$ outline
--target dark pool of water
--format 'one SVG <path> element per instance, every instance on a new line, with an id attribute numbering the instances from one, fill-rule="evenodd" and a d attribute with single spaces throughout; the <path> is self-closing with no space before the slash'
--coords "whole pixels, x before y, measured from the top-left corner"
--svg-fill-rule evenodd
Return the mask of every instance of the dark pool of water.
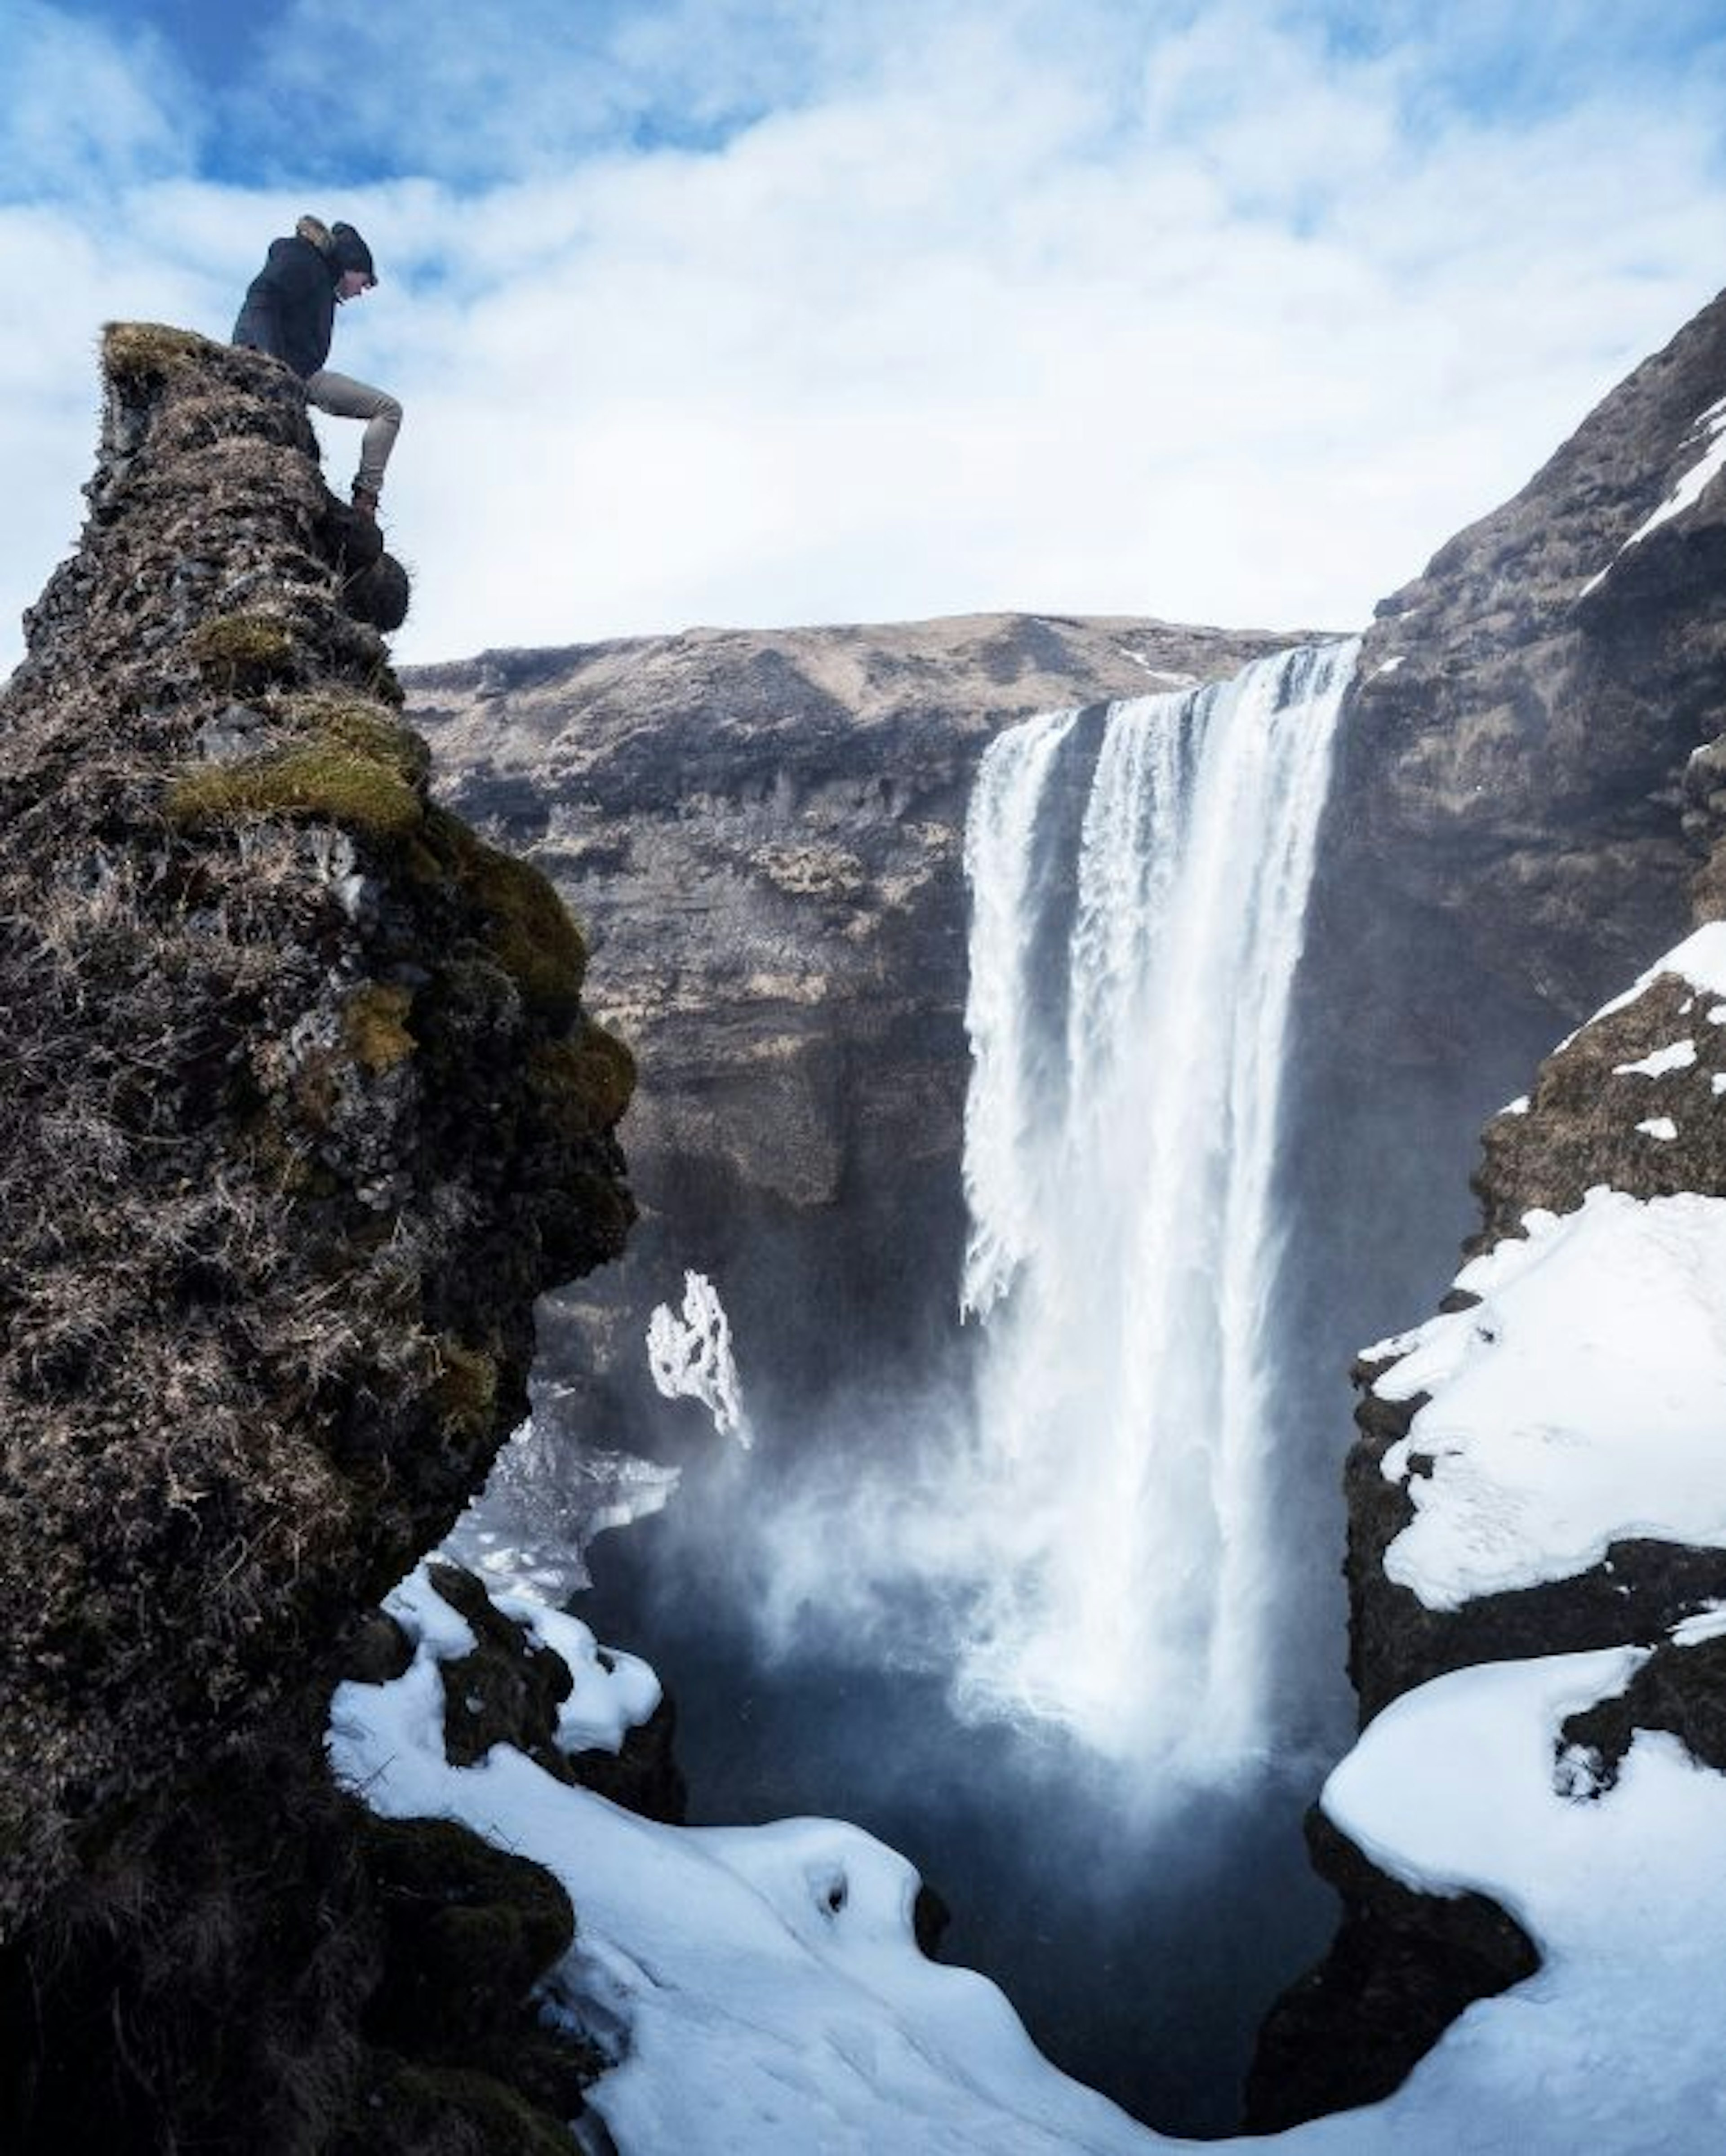
<path id="1" fill-rule="evenodd" d="M 1197 2137 L 1222 2135 L 1238 2124 L 1241 2089 L 1260 2020 L 1278 1993 L 1323 1953 L 1335 1926 L 1336 1902 L 1307 1866 L 1300 1821 L 1320 1777 L 1314 1761 L 1268 1768 L 1227 1789 L 1181 1798 L 1107 1781 L 1069 1742 L 957 1721 L 937 1676 L 834 1660 L 766 1661 L 716 1568 L 692 1578 L 688 1554 L 664 1517 L 601 1537 L 590 1553 L 595 1587 L 573 1606 L 603 1640 L 652 1661 L 678 1707 L 678 1756 L 690 1783 L 691 1824 L 748 1824 L 809 1814 L 852 1820 L 908 1856 L 953 1912 L 939 1958 L 984 1971 L 1004 1988 L 1045 2056 L 1161 2131 Z"/>

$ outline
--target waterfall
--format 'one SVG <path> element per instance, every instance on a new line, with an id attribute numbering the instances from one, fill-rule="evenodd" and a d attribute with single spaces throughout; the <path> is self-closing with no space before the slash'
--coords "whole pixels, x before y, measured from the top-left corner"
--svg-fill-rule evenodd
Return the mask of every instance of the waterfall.
<path id="1" fill-rule="evenodd" d="M 1269 1321 L 1281 1241 L 1272 1206 L 1284 1036 L 1338 711 L 1359 646 L 1349 643 L 1292 650 L 1204 689 L 1035 719 L 999 737 L 981 766 L 966 836 L 973 911 L 968 1028 L 974 1052 L 963 1163 L 971 1225 L 961 1297 L 984 1327 L 976 1423 L 964 1481 L 985 1554 L 964 1654 L 960 1689 L 977 1707 L 1060 1719 L 1100 1749 L 1218 1772 L 1263 1748 L 1275 1724 L 1278 1463 Z"/>

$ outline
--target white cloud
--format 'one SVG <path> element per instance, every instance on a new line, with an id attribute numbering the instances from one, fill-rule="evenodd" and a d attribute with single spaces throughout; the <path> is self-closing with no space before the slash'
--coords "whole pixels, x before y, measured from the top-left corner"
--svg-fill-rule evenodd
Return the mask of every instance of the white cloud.
<path id="1" fill-rule="evenodd" d="M 1039 8 L 896 13 L 897 42 L 868 44 L 857 14 L 822 10 L 781 75 L 799 77 L 794 100 L 706 146 L 588 148 L 483 187 L 428 176 L 346 192 L 292 184 L 244 193 L 183 180 L 116 187 L 102 207 L 0 217 L 0 272 L 12 289 L 64 260 L 28 331 L 0 331 L 0 457 L 30 443 L 31 509 L 0 541 L 0 603 L 10 615 L 46 577 L 43 531 L 70 527 L 90 458 L 92 330 L 104 316 L 141 311 L 223 334 L 265 240 L 306 207 L 353 218 L 373 242 L 384 283 L 340 322 L 335 364 L 397 390 L 408 410 L 385 508 L 419 582 L 403 658 L 722 623 L 889 618 L 1009 605 L 1302 627 L 1355 624 L 1453 531 L 1521 484 L 1599 395 L 1710 295 L 1725 193 L 1704 83 L 1493 125 L 1433 97 L 1431 49 L 1405 42 L 1343 57 L 1270 3 L 1235 0 L 1149 36 L 1118 8 L 1076 8 L 1065 45 Z M 535 14 L 521 48 L 546 73 L 539 112 L 571 85 Z M 739 21 L 695 0 L 637 33 L 663 53 L 668 20 Z M 739 110 L 758 63 L 737 51 L 714 102 Z M 355 430 L 321 422 L 339 480 L 350 471 Z M 440 11 L 420 58 L 434 74 L 448 63 Z M 297 24 L 329 27 L 335 0 L 305 0 Z"/>
<path id="2" fill-rule="evenodd" d="M 171 57 L 147 30 L 120 38 L 36 0 L 9 0 L 0 28 L 0 75 L 7 85 L 0 107 L 0 173 L 25 198 L 48 196 L 95 182 L 116 183 L 179 168 L 190 152 L 196 130 L 182 78 Z"/>

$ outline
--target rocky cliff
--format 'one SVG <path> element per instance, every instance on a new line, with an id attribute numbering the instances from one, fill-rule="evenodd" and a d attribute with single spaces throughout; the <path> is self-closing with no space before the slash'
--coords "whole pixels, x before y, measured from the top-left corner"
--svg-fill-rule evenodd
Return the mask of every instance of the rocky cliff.
<path id="1" fill-rule="evenodd" d="M 1612 394 L 1516 500 L 1448 545 L 1421 579 L 1387 603 L 1365 648 L 1353 733 L 1354 766 L 1374 772 L 1363 824 L 1344 844 L 1379 852 L 1385 875 L 1462 928 L 1482 955 L 1481 972 L 1543 992 L 1571 1020 L 1613 999 L 1542 1062 L 1531 1094 L 1488 1123 L 1475 1187 L 1483 1209 L 1471 1252 L 1518 1233 L 1530 1207 L 1570 1213 L 1595 1184 L 1642 1197 L 1726 1191 L 1722 1116 L 1706 1054 L 1652 1076 L 1645 1059 L 1690 1032 L 1697 990 L 1662 967 L 1621 992 L 1692 925 L 1726 913 L 1726 863 L 1718 847 L 1726 710 L 1726 486 L 1713 444 L 1726 418 L 1726 297 L 1722 297 Z M 1396 1530 L 1373 1475 L 1395 1429 L 1410 1417 L 1368 1394 L 1352 1468 L 1356 1666 L 1364 1712 L 1441 1668 L 1544 1645 L 1552 1652 L 1667 1624 L 1703 1578 L 1726 1585 L 1716 1560 L 1624 1630 L 1637 1589 L 1620 1576 L 1590 1620 L 1586 1588 L 1572 1584 L 1545 1614 L 1475 1606 L 1445 1641 L 1416 1645 L 1422 1627 L 1414 1610 L 1368 1606 L 1384 1590 L 1382 1552 Z M 1461 850 L 1462 871 L 1441 882 L 1433 866 L 1450 844 Z M 1670 1141 L 1646 1128 L 1657 1096 L 1675 1127 Z"/>
<path id="2" fill-rule="evenodd" d="M 407 579 L 321 482 L 299 383 L 274 362 L 172 330 L 126 324 L 104 338 L 104 432 L 83 539 L 28 619 L 29 654 L 0 705 L 0 985 L 8 1051 L 0 1069 L 0 2136 L 13 2148 L 232 2146 L 239 2120 L 260 2148 L 534 2145 L 494 2066 L 532 1977 L 569 1934 L 562 1895 L 527 1866 L 367 1825 L 324 1772 L 321 1726 L 332 1675 L 365 1645 L 362 1614 L 445 1530 L 524 1408 L 536 1294 L 618 1253 L 632 1211 L 614 1129 L 630 1091 L 629 1056 L 584 1010 L 583 942 L 548 885 L 434 805 L 379 629 L 400 620 Z M 497 1979 L 491 2005 L 410 2044 L 385 1979 L 417 1954 L 398 1919 L 411 1904 L 421 1928 L 444 1908 L 450 1952 Z"/>
<path id="3" fill-rule="evenodd" d="M 541 653 L 501 653 L 406 677 L 413 718 L 433 744 L 440 796 L 550 874 L 604 955 L 604 1019 L 635 1046 L 649 1074 L 632 1121 L 632 1158 L 646 1219 L 624 1274 L 547 1321 L 550 1368 L 576 1363 L 554 1345 L 561 1318 L 619 1369 L 639 1359 L 640 1319 L 691 1265 L 716 1274 L 733 1304 L 744 1352 L 788 1306 L 806 1310 L 821 1366 L 787 1379 L 793 1394 L 819 1390 L 836 1337 L 867 1337 L 875 1362 L 926 1351 L 932 1301 L 895 1250 L 916 1247 L 952 1266 L 962 1232 L 956 1171 L 965 1078 L 963 815 L 976 757 L 1000 726 L 1036 709 L 1125 696 L 1224 671 L 1293 638 L 1179 629 L 1153 623 L 1009 617 L 895 628 L 686 635 Z M 1721 675 L 1718 518 L 1703 499 L 1636 536 L 1708 449 L 1726 325 L 1717 303 L 1612 395 L 1515 499 L 1459 536 L 1379 611 L 1346 716 L 1313 897 L 1291 1091 L 1301 1132 L 1290 1199 L 1302 1218 L 1327 1221 L 1296 1330 L 1346 1359 L 1337 1310 L 1385 1325 L 1435 1281 L 1436 1239 L 1395 1224 L 1466 1221 L 1461 1174 L 1478 1122 L 1552 1041 L 1681 930 L 1693 867 L 1676 813 L 1689 752 L 1708 737 Z M 1377 1203 L 1337 1204 L 1370 1158 Z"/>
<path id="4" fill-rule="evenodd" d="M 984 747 L 1003 726 L 1036 711 L 1138 694 L 1222 675 L 1293 639 L 1127 620 L 999 616 L 896 626 L 686 634 L 554 651 L 503 653 L 404 675 L 413 721 L 432 743 L 440 798 L 548 874 L 584 925 L 604 982 L 595 1010 L 634 1049 L 645 1075 L 631 1114 L 630 1163 L 645 1219 L 624 1267 L 543 1314 L 547 1373 L 573 1374 L 593 1358 L 613 1374 L 598 1425 L 650 1444 L 656 1404 L 645 1382 L 641 1334 L 655 1301 L 677 1299 L 686 1265 L 714 1274 L 736 1318 L 744 1359 L 771 1336 L 778 1383 L 794 1396 L 817 1395 L 844 1370 L 920 1353 L 951 1299 L 928 1284 L 955 1281 L 963 1229 L 958 1167 L 965 1085 L 966 903 L 960 852 L 971 778 Z"/>
<path id="5" fill-rule="evenodd" d="M 1726 531 L 1726 300 L 1723 298 L 1613 393 L 1518 498 L 1449 544 L 1420 578 L 1385 603 L 1364 648 L 1332 870 L 1326 949 L 1352 959 L 1359 1028 L 1380 1085 L 1400 1057 L 1410 1083 L 1443 1060 L 1445 987 L 1472 981 L 1481 1008 L 1455 1008 L 1451 1040 L 1472 1047 L 1487 1015 L 1498 1081 L 1507 1047 L 1540 1022 L 1585 1020 L 1540 1061 L 1532 1088 L 1488 1122 L 1474 1187 L 1482 1210 L 1444 1319 L 1369 1350 L 1356 1366 L 1359 1435 L 1348 1464 L 1351 1666 L 1364 1720 L 1448 1670 L 1632 1643 L 1649 1656 L 1626 1692 L 1573 1717 L 1554 1738 L 1555 1784 L 1590 1799 L 1609 1787 L 1637 1728 L 1676 1733 L 1698 1764 L 1719 1768 L 1725 1698 L 1718 1649 L 1681 1628 L 1726 1599 L 1723 1538 L 1662 1491 L 1661 1434 L 1673 1424 L 1705 1435 L 1706 1404 L 1661 1331 L 1697 1279 L 1693 1200 L 1726 1198 L 1726 1083 L 1709 961 L 1718 929 L 1682 941 L 1686 927 L 1725 915 Z M 1440 1902 L 1389 1880 L 1320 1813 L 1312 1823 L 1314 1858 L 1343 1894 L 1348 1917 L 1330 1959 L 1287 1999 L 1268 2028 L 1253 2087 L 1252 2123 L 1268 2128 L 1384 2094 L 1467 2001 L 1499 1991 L 1537 1965 L 1533 1946 L 1503 1912 L 1472 1897 Z M 1645 1338 L 1614 1342 L 1519 1305 L 1508 1319 L 1494 1298 L 1564 1246 L 1610 1248 L 1606 1230 L 1652 1237 L 1637 1281 L 1672 1248 L 1671 1297 L 1652 1287 Z M 1548 1355 L 1539 1400 L 1512 1412 L 1508 1390 L 1474 1438 L 1463 1408 L 1422 1414 L 1458 1371 Z M 1605 1440 L 1563 1390 L 1572 1366 L 1629 1392 Z M 1343 920 L 1343 891 L 1385 893 L 1368 921 Z M 1528 1450 L 1560 1465 L 1555 1507 Z M 1390 1191 L 1431 1171 L 1392 1163 Z M 1559 1309 L 1583 1300 L 1586 1255 Z"/>
<path id="6" fill-rule="evenodd" d="M 608 963 L 609 1017 L 645 1048 L 653 1074 L 638 1151 L 655 1269 L 634 1308 L 674 1291 L 677 1269 L 772 1249 L 749 1291 L 764 1328 L 792 1311 L 825 1353 L 912 1335 L 907 1278 L 926 1307 L 928 1253 L 955 1250 L 964 919 L 958 838 L 975 754 L 996 726 L 1033 708 L 1136 692 L 1251 657 L 1269 643 L 1124 624 L 1008 621 L 744 639 L 714 634 L 555 654 L 504 654 L 410 680 L 446 797 L 535 855 L 584 915 Z M 1718 478 L 1726 355 L 1726 300 L 1709 308 L 1601 405 L 1518 495 L 1456 539 L 1378 612 L 1344 718 L 1302 975 L 1289 1202 L 1307 1232 L 1288 1323 L 1312 1366 L 1339 1369 L 1365 1332 L 1404 1321 L 1448 1276 L 1446 1223 L 1467 1234 L 1466 1164 L 1482 1119 L 1564 1035 L 1685 932 L 1722 912 L 1726 864 L 1703 862 L 1726 773 L 1726 494 Z M 1715 1548 L 1626 1533 L 1563 1577 L 1431 1607 L 1384 1567 L 1431 1464 L 1407 1440 L 1419 1399 L 1393 1398 L 1381 1361 L 1363 1368 L 1362 1436 L 1349 1469 L 1354 1672 L 1367 1714 L 1441 1671 L 1475 1661 L 1665 1634 L 1725 1586 Z M 1254 2093 L 1261 2125 L 1364 2099 L 1391 2086 L 1462 2005 L 1526 1975 L 1535 1948 L 1499 1908 L 1410 1892 L 1321 1819 L 1314 1851 L 1349 1910 L 1336 1953 L 1272 2030 Z M 1544 1067 L 1529 1107 L 1492 1125 L 1474 1248 L 1515 1232 L 1531 1204 L 1564 1214 L 1599 1182 L 1631 1197 L 1718 1190 L 1717 1075 L 1708 1060 L 1649 1067 L 1698 1025 L 1694 982 L 1657 972 L 1628 1004 L 1584 1029 Z M 1711 1755 L 1713 1656 L 1661 1646 L 1622 1705 L 1582 1731 L 1609 1775 L 1639 1714 Z M 1328 1377 L 1294 1411 L 1335 1404 Z"/>
<path id="7" fill-rule="evenodd" d="M 1435 938 L 1459 948 L 1503 994 L 1582 1014 L 1671 939 L 1685 916 L 1682 891 L 1693 870 L 1677 814 L 1687 758 L 1718 730 L 1726 524 L 1716 486 L 1672 515 L 1659 515 L 1708 459 L 1726 382 L 1726 297 L 1722 297 L 1612 393 L 1516 497 L 1447 543 L 1420 576 L 1382 603 L 1364 643 L 1338 782 L 1338 880 L 1352 879 L 1369 862 L 1401 904 L 1377 924 L 1377 938 L 1430 951 Z M 1430 1026 L 1445 1025 L 1443 975 L 1431 976 Z"/>
<path id="8" fill-rule="evenodd" d="M 1546 1050 L 1684 931 L 1698 861 L 1681 825 L 1690 755 L 1715 734 L 1726 680 L 1726 588 L 1718 571 L 1726 536 L 1717 486 L 1636 536 L 1706 460 L 1715 431 L 1708 413 L 1726 388 L 1726 301 L 1716 301 L 1610 394 L 1514 498 L 1448 542 L 1421 575 L 1384 603 L 1367 634 L 1343 722 L 1312 897 L 1291 1087 L 1300 1130 L 1291 1199 L 1321 1240 L 1297 1329 L 1345 1362 L 1365 1332 L 1390 1329 L 1441 1284 L 1445 1230 L 1470 1231 L 1464 1174 L 1482 1120 L 1514 1093 Z M 1348 1342 L 1337 1327 L 1343 1309 L 1359 1329 Z"/>

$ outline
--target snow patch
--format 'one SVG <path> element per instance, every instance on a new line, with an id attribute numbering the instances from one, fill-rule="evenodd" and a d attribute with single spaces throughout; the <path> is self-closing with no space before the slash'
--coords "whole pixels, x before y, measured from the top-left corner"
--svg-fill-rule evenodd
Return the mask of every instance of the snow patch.
<path id="1" fill-rule="evenodd" d="M 677 2150 L 680 2156 L 803 2156 L 905 2149 L 953 2156 L 1133 2156 L 1163 2144 L 1101 2096 L 1066 2078 L 1041 2059 L 999 1989 L 975 1973 L 924 1960 L 912 1936 L 917 1875 L 907 1861 L 854 1826 L 809 1818 L 748 1829 L 678 1829 L 652 1824 L 550 1775 L 517 1751 L 499 1745 L 472 1768 L 451 1768 L 443 1753 L 439 1661 L 471 1645 L 469 1630 L 417 1572 L 386 1604 L 417 1642 L 414 1664 L 393 1684 L 343 1684 L 333 1698 L 326 1747 L 335 1775 L 383 1816 L 455 1818 L 494 1844 L 538 1861 L 560 1878 L 580 1916 L 578 1941 L 544 1986 L 546 2012 L 576 2028 L 612 2030 L 621 2061 L 589 2097 L 621 2148 Z M 572 1661 L 579 1699 L 607 1676 L 585 1627 L 540 1609 L 531 1619 L 540 1635 Z M 620 1732 L 648 1702 L 639 1663 L 608 1656 L 616 1667 L 594 1710 L 598 1725 Z"/>
<path id="2" fill-rule="evenodd" d="M 1569 1046 L 1587 1027 L 1611 1014 L 1631 1005 L 1662 976 L 1677 974 L 1701 993 L 1726 997 L 1726 921 L 1717 921 L 1706 923 L 1647 968 L 1631 988 L 1604 1004 L 1580 1027 L 1566 1037 L 1554 1054 Z M 1710 1011 L 1711 1022 L 1726 1023 Z"/>
<path id="3" fill-rule="evenodd" d="M 720 1436 L 733 1438 L 746 1450 L 753 1445 L 753 1433 L 742 1402 L 741 1382 L 732 1346 L 730 1323 L 714 1285 L 706 1276 L 691 1270 L 685 1274 L 685 1293 L 681 1321 L 665 1305 L 657 1306 L 651 1316 L 646 1338 L 650 1365 L 656 1390 L 665 1399 L 693 1398 L 706 1408 Z"/>
<path id="4" fill-rule="evenodd" d="M 1456 1285 L 1482 1300 L 1367 1352 L 1401 1357 L 1372 1387 L 1387 1400 L 1431 1396 L 1380 1465 L 1386 1479 L 1405 1482 L 1415 1516 L 1386 1551 L 1385 1573 L 1432 1609 L 1455 1609 L 1472 1598 L 1574 1575 L 1602 1559 L 1610 1542 L 1634 1536 L 1718 1548 L 1726 1543 L 1726 1327 L 1720 1283 L 1726 1279 L 1726 1200 L 1688 1194 L 1644 1200 L 1597 1188 L 1569 1215 L 1531 1211 L 1522 1237 L 1507 1239 L 1459 1273 Z"/>
<path id="5" fill-rule="evenodd" d="M 1678 1134 L 1677 1126 L 1672 1118 L 1663 1116 L 1645 1120 L 1636 1126 L 1637 1131 L 1662 1142 L 1675 1141 Z"/>
<path id="6" fill-rule="evenodd" d="M 1707 437 L 1707 445 L 1699 459 L 1684 473 L 1665 501 L 1626 541 L 1620 553 L 1645 540 L 1652 531 L 1694 504 L 1726 465 L 1726 399 L 1721 399 L 1703 413 L 1696 424 L 1690 439 Z"/>
<path id="7" fill-rule="evenodd" d="M 499 1745 L 472 1768 L 452 1768 L 443 1755 L 439 1659 L 465 1650 L 469 1629 L 417 1573 L 388 1604 L 417 1641 L 414 1665 L 393 1684 L 343 1684 L 333 1700 L 327 1748 L 336 1775 L 386 1817 L 447 1816 L 556 1873 L 580 1914 L 578 1940 L 542 1988 L 547 2018 L 606 2039 L 615 2062 L 588 2097 L 619 2147 L 696 2156 L 1139 2156 L 1174 2145 L 1048 2065 L 994 1985 L 972 1972 L 924 1961 L 911 1938 L 917 1875 L 905 1861 L 856 1828 L 814 1819 L 747 1829 L 675 1829 L 643 1820 Z M 1333 1823 L 1389 1874 L 1427 1893 L 1484 1892 L 1508 1909 L 1534 1938 L 1544 1965 L 1533 1980 L 1472 2008 L 1386 2101 L 1238 2146 L 1302 2156 L 1632 2156 L 1718 2147 L 1725 2119 L 1713 1999 L 1726 1960 L 1726 1869 L 1707 1858 L 1726 1842 L 1726 1778 L 1697 1768 L 1674 1738 L 1639 1732 L 1611 1788 L 1559 1732 L 1567 1716 L 1623 1690 L 1646 1653 L 1623 1650 L 1458 1671 L 1391 1703 L 1329 1778 L 1321 1802 Z M 542 1611 L 534 1620 L 560 1652 L 582 1646 Z"/>
<path id="8" fill-rule="evenodd" d="M 1584 598 L 1597 588 L 1626 552 L 1650 536 L 1657 529 L 1692 506 L 1726 466 L 1726 399 L 1720 400 L 1700 415 L 1688 439 L 1707 438 L 1703 454 L 1683 474 L 1662 505 L 1626 540 L 1605 569 L 1596 573 L 1582 589 Z"/>
<path id="9" fill-rule="evenodd" d="M 1614 1075 L 1637 1075 L 1657 1078 L 1693 1065 L 1698 1060 L 1698 1053 L 1693 1039 L 1686 1038 L 1652 1053 L 1641 1060 L 1614 1066 Z"/>
<path id="10" fill-rule="evenodd" d="M 1199 686 L 1199 677 L 1190 674 L 1171 670 L 1158 666 L 1147 654 L 1118 644 L 1116 648 L 1119 654 L 1138 666 L 1150 677 L 1171 690 L 1185 690 Z"/>
<path id="11" fill-rule="evenodd" d="M 1726 1603 L 1716 1601 L 1682 1621 L 1672 1629 L 1669 1636 L 1675 1645 L 1688 1648 L 1726 1634 Z"/>

